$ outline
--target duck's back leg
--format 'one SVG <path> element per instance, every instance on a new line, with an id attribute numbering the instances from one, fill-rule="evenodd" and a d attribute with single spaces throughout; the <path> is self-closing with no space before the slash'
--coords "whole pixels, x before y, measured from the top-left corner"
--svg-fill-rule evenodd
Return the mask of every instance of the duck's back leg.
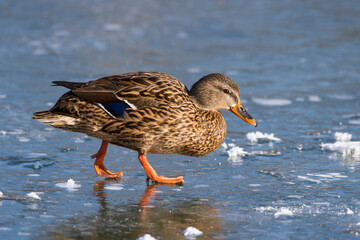
<path id="1" fill-rule="evenodd" d="M 103 162 L 105 157 L 108 145 L 108 142 L 103 140 L 100 148 L 98 152 L 91 157 L 96 159 L 94 163 L 94 167 L 97 174 L 102 177 L 111 178 L 118 178 L 123 177 L 123 173 L 121 171 L 116 173 L 114 173 L 108 170 L 105 166 Z"/>

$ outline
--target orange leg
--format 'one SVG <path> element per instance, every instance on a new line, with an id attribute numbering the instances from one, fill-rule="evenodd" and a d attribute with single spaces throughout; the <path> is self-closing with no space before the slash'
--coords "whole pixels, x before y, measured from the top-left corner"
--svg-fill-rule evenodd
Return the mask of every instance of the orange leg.
<path id="1" fill-rule="evenodd" d="M 141 154 L 139 153 L 138 157 L 140 162 L 144 168 L 147 174 L 148 178 L 148 180 L 150 179 L 154 182 L 158 183 L 173 184 L 183 184 L 184 182 L 183 178 L 182 176 L 176 177 L 170 177 L 158 176 L 158 175 L 154 169 L 151 166 L 147 160 L 146 156 L 145 154 Z"/>
<path id="2" fill-rule="evenodd" d="M 100 148 L 98 152 L 92 156 L 91 157 L 96 159 L 94 163 L 94 167 L 97 174 L 102 177 L 111 178 L 116 178 L 123 177 L 123 173 L 121 171 L 116 173 L 111 172 L 106 168 L 104 164 L 104 160 L 106 153 L 108 145 L 108 142 L 103 140 Z"/>

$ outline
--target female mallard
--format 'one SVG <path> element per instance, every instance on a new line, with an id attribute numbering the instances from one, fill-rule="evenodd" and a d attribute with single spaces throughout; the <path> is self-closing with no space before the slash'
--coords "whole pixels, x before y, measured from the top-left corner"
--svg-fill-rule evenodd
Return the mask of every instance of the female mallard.
<path id="1" fill-rule="evenodd" d="M 137 72 L 107 77 L 85 83 L 60 81 L 52 82 L 56 85 L 71 89 L 61 97 L 51 110 L 34 113 L 33 118 L 45 124 L 62 129 L 82 133 L 102 139 L 102 144 L 99 150 L 92 158 L 96 158 L 94 168 L 99 176 L 115 178 L 123 176 L 122 172 L 113 173 L 108 170 L 103 163 L 107 148 L 108 142 L 138 151 L 138 157 L 146 172 L 148 178 L 154 182 L 165 183 L 183 183 L 183 177 L 169 177 L 158 176 L 147 160 L 146 153 L 163 154 L 170 154 L 174 153 L 197 157 L 205 155 L 216 150 L 224 140 L 226 133 L 226 123 L 219 109 L 225 109 L 229 110 L 250 124 L 257 126 L 256 122 L 246 111 L 240 101 L 238 85 L 231 79 L 222 73 L 213 73 L 203 77 L 193 85 L 190 91 L 177 79 L 167 74 L 156 72 Z"/>

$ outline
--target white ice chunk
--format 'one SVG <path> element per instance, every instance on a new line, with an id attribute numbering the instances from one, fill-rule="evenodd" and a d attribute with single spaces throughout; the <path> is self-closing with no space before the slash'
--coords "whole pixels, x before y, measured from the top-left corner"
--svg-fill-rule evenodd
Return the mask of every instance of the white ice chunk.
<path id="1" fill-rule="evenodd" d="M 353 135 L 348 133 L 336 132 L 335 135 L 336 142 L 334 143 L 321 143 L 322 150 L 326 150 L 338 152 L 342 153 L 343 158 L 344 157 L 349 157 L 347 156 L 354 157 L 360 157 L 360 141 L 351 141 L 352 136 Z"/>
<path id="2" fill-rule="evenodd" d="M 0 94 L 0 99 L 4 99 L 8 96 L 6 94 Z"/>
<path id="3" fill-rule="evenodd" d="M 345 142 L 351 141 L 352 135 L 353 134 L 338 132 L 337 133 L 336 131 L 335 136 L 336 141 L 340 141 Z"/>
<path id="4" fill-rule="evenodd" d="M 137 238 L 137 240 L 155 240 L 157 239 L 153 237 L 149 234 L 145 234 L 144 236 Z"/>
<path id="5" fill-rule="evenodd" d="M 346 214 L 351 215 L 355 214 L 354 213 L 350 208 L 346 208 L 347 212 L 346 210 Z"/>
<path id="6" fill-rule="evenodd" d="M 252 98 L 252 101 L 260 105 L 271 106 L 281 106 L 290 105 L 292 103 L 291 100 L 278 98 Z"/>
<path id="7" fill-rule="evenodd" d="M 271 206 L 267 206 L 265 207 L 259 207 L 255 208 L 256 211 L 265 212 L 269 212 L 277 210 L 273 207 Z"/>
<path id="8" fill-rule="evenodd" d="M 80 184 L 76 184 L 74 180 L 73 179 L 69 179 L 67 182 L 63 183 L 57 183 L 56 186 L 64 188 L 66 188 L 70 191 L 76 191 L 78 187 L 79 188 L 81 186 Z"/>
<path id="9" fill-rule="evenodd" d="M 228 159 L 233 161 L 240 160 L 242 159 L 240 158 L 244 156 L 249 154 L 243 149 L 243 148 L 235 146 L 236 147 L 233 147 L 228 150 L 227 149 Z"/>
<path id="10" fill-rule="evenodd" d="M 194 227 L 190 227 L 192 226 L 188 227 L 186 227 L 188 228 L 181 233 L 187 238 L 190 239 L 192 239 L 202 235 L 203 233 L 203 232 Z"/>
<path id="11" fill-rule="evenodd" d="M 30 198 L 31 198 L 39 200 L 41 200 L 41 199 L 38 194 L 34 192 L 31 192 L 26 195 Z"/>
<path id="12" fill-rule="evenodd" d="M 0 198 L 4 197 L 3 196 L 3 194 L 0 190 Z"/>
<path id="13" fill-rule="evenodd" d="M 227 146 L 226 142 L 223 142 L 220 146 L 221 148 L 226 149 L 227 149 L 228 146 Z"/>
<path id="14" fill-rule="evenodd" d="M 246 137 L 250 142 L 255 143 L 261 140 L 272 141 L 281 141 L 281 139 L 274 136 L 274 133 L 269 134 L 256 131 L 257 132 L 253 132 L 247 133 Z"/>
<path id="15" fill-rule="evenodd" d="M 321 98 L 319 96 L 315 95 L 310 95 L 312 96 L 308 96 L 309 101 L 314 102 L 320 102 L 321 100 Z"/>
<path id="16" fill-rule="evenodd" d="M 121 184 L 112 184 L 110 185 L 105 187 L 105 189 L 112 190 L 122 190 L 123 188 Z"/>
<path id="17" fill-rule="evenodd" d="M 334 151 L 342 153 L 342 156 L 345 157 L 349 156 L 356 157 L 360 157 L 360 141 L 356 141 L 350 142 L 352 141 L 348 142 L 344 142 L 326 143 L 327 144 L 322 143 L 321 145 L 324 150 Z"/>
<path id="18" fill-rule="evenodd" d="M 29 142 L 30 140 L 31 139 L 21 136 L 19 136 L 18 139 L 18 141 L 23 142 Z"/>
<path id="19" fill-rule="evenodd" d="M 304 176 L 298 176 L 298 178 L 303 180 L 319 184 L 323 183 L 322 182 L 322 181 L 314 179 Z"/>
<path id="20" fill-rule="evenodd" d="M 293 216 L 293 212 L 288 208 L 284 207 L 281 207 L 278 211 L 274 213 L 274 217 L 277 218 L 280 216 Z"/>

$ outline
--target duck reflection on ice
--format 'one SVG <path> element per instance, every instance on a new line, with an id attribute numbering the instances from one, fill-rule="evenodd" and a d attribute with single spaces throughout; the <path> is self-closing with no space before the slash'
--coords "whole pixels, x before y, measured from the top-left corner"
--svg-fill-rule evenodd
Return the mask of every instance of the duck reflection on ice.
<path id="1" fill-rule="evenodd" d="M 187 227 L 192 226 L 197 228 L 203 232 L 203 239 L 215 237 L 220 238 L 223 231 L 222 221 L 217 210 L 211 206 L 210 202 L 197 199 L 192 196 L 183 195 L 178 192 L 173 191 L 174 186 L 158 185 L 148 185 L 142 197 L 136 198 L 136 194 L 132 191 L 133 197 L 123 197 L 128 199 L 121 204 L 117 204 L 115 199 L 110 199 L 114 196 L 107 196 L 106 185 L 114 180 L 103 180 L 94 184 L 94 193 L 98 198 L 100 206 L 98 213 L 90 216 L 78 215 L 72 217 L 56 228 L 50 234 L 51 238 L 58 239 L 76 238 L 77 239 L 87 238 L 96 239 L 135 239 L 148 233 L 157 239 L 185 239 L 182 233 Z M 125 190 L 119 192 L 119 198 L 127 192 Z"/>

